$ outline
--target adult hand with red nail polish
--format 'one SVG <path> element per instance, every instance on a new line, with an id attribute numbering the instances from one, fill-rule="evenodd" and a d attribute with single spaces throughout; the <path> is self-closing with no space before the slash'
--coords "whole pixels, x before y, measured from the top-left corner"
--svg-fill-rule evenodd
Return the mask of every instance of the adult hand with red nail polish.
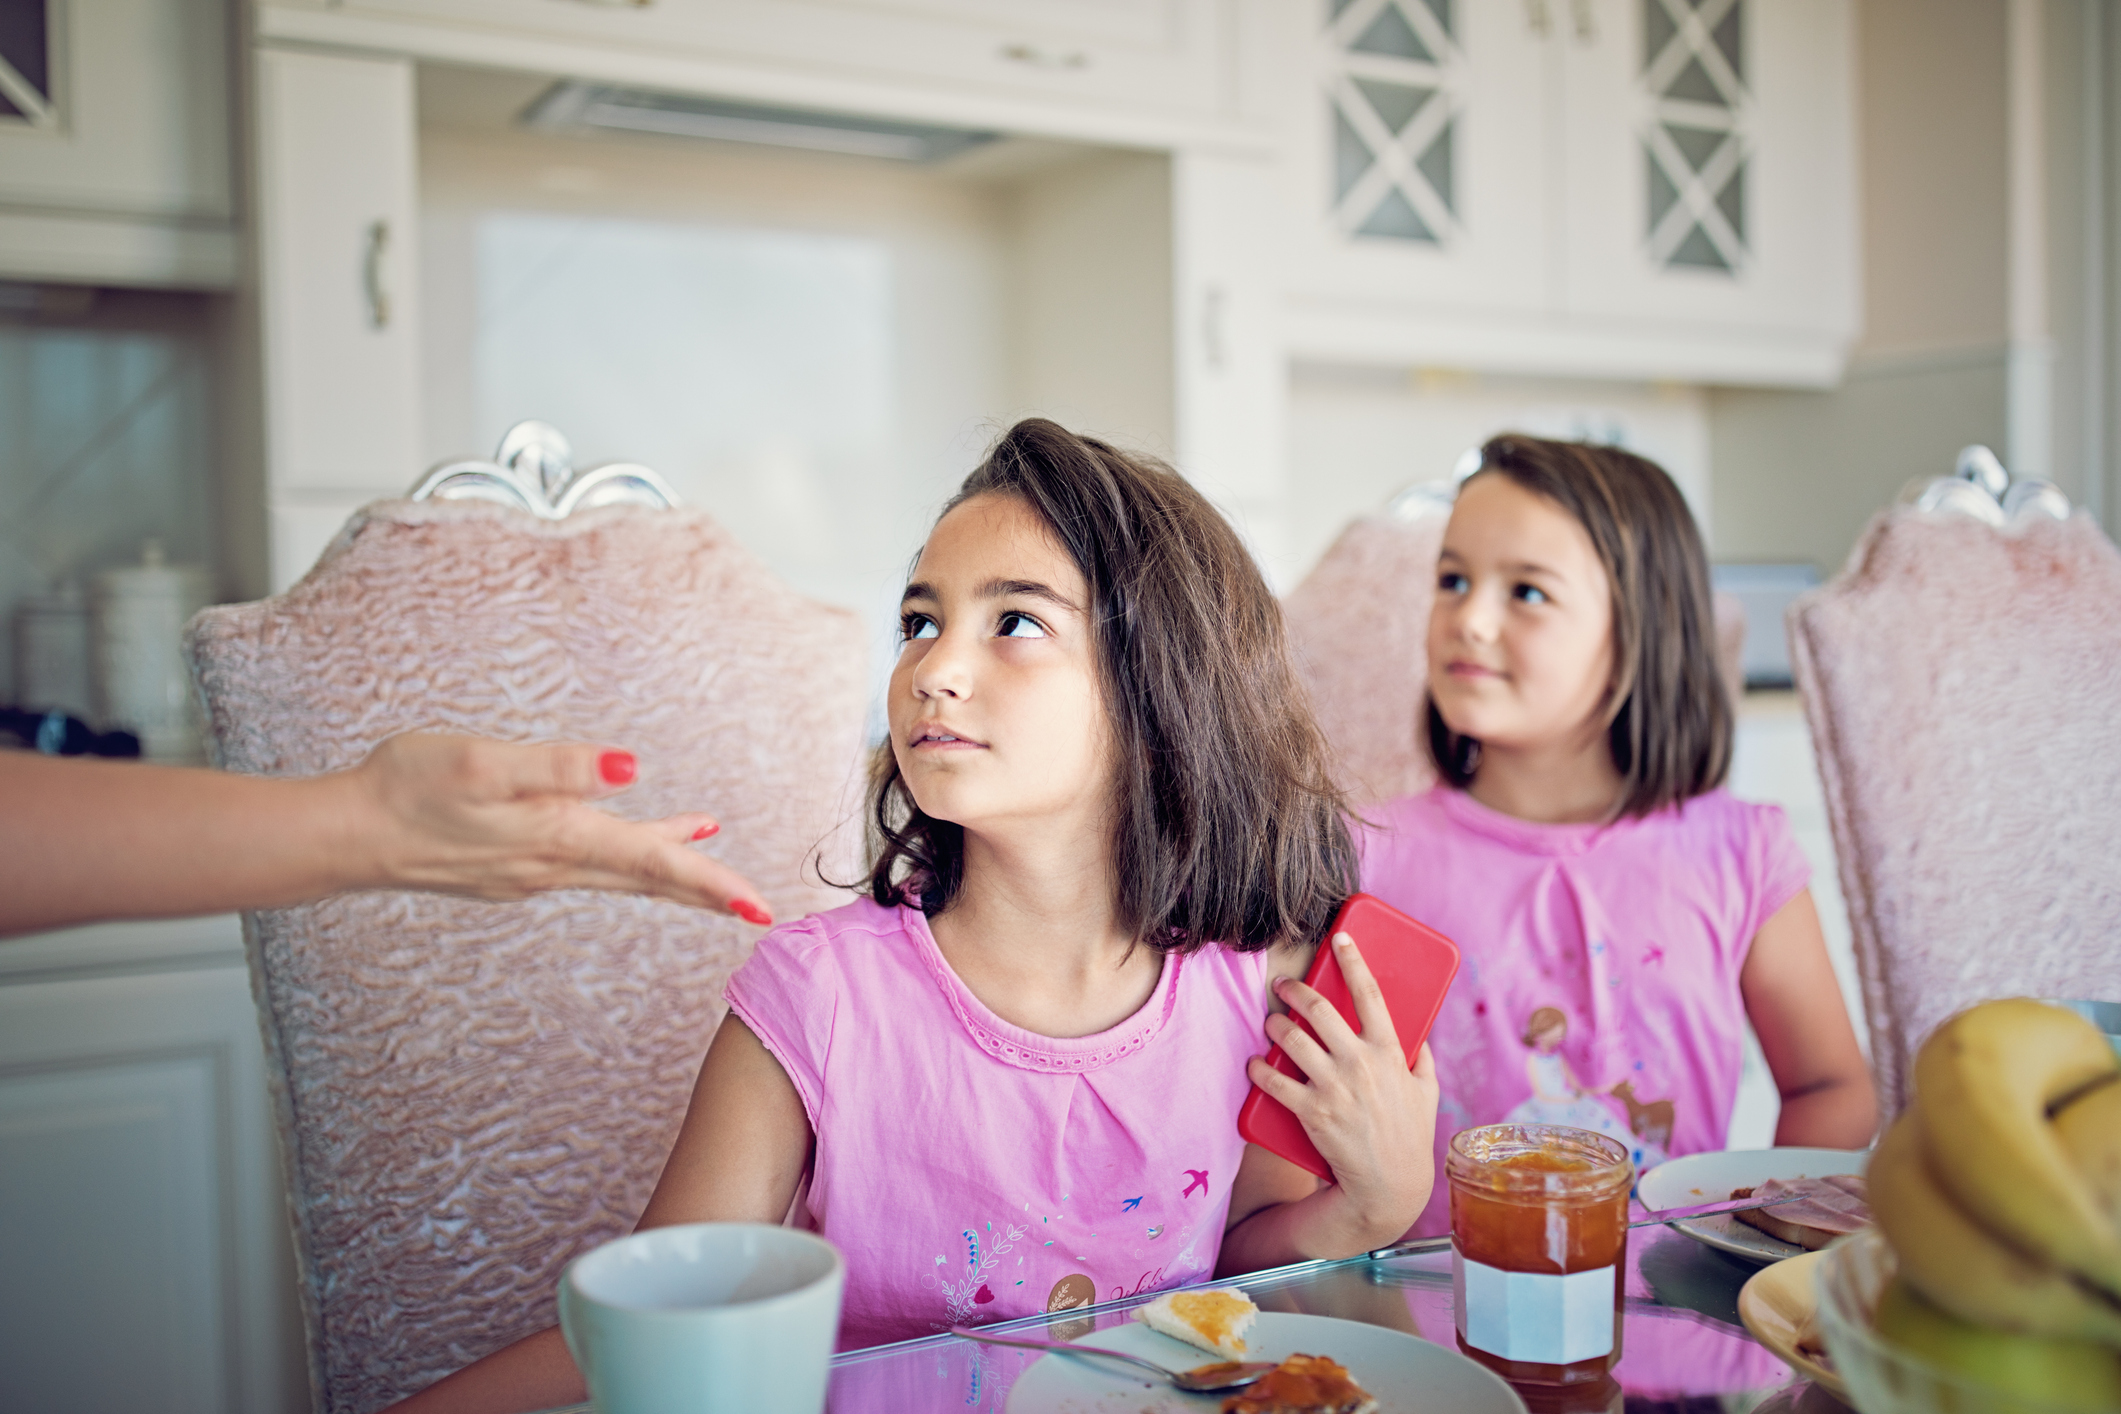
<path id="1" fill-rule="evenodd" d="M 436 890 L 505 901 L 560 887 L 641 893 L 728 912 L 757 924 L 771 921 L 756 888 L 732 870 L 686 846 L 718 831 L 717 821 L 692 812 L 644 823 L 629 822 L 589 804 L 630 787 L 640 774 L 636 756 L 622 749 L 587 744 L 509 744 L 468 737 L 420 733 L 387 739 L 352 773 L 386 822 L 377 837 L 385 847 L 377 857 L 387 885 Z"/>
<path id="2" fill-rule="evenodd" d="M 722 911 L 763 926 L 772 921 L 758 890 L 738 874 L 688 846 L 720 828 L 709 816 L 692 812 L 644 823 L 625 821 L 590 803 L 625 789 L 639 774 L 633 753 L 605 746 L 509 744 L 471 737 L 413 733 L 387 739 L 354 769 L 306 779 L 266 779 L 214 771 L 0 753 L 0 936 L 99 920 L 180 916 L 291 905 L 350 889 L 399 887 L 509 901 L 554 888 L 591 888 L 649 895 Z"/>

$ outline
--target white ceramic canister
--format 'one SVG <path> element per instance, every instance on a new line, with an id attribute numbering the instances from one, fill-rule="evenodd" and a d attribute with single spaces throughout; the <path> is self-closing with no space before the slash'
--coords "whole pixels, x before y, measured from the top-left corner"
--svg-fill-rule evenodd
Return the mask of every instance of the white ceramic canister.
<path id="1" fill-rule="evenodd" d="M 37 712 L 59 711 L 88 722 L 94 718 L 90 645 L 89 605 L 78 584 L 68 582 L 51 593 L 32 596 L 18 603 L 14 624 L 14 703 L 20 707 Z"/>
<path id="2" fill-rule="evenodd" d="M 165 565 L 159 542 L 145 541 L 140 565 L 105 571 L 95 577 L 91 596 L 97 717 L 104 730 L 130 730 L 140 738 L 143 756 L 154 761 L 197 762 L 203 756 L 199 718 L 189 672 L 182 653 L 181 635 L 186 622 L 209 602 L 209 579 L 203 567 Z"/>

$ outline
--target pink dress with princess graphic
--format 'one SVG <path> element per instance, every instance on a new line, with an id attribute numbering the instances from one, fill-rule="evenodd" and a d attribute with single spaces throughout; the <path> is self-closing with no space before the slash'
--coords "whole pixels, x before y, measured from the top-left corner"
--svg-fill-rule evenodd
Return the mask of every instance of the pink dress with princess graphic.
<path id="1" fill-rule="evenodd" d="M 1642 818 L 1599 824 L 1545 825 L 1500 814 L 1450 786 L 1366 811 L 1371 824 L 1358 830 L 1363 888 L 1449 936 L 1462 949 L 1462 968 L 1431 1034 L 1442 1090 L 1436 1130 L 1438 1174 L 1449 1139 L 1461 1129 L 1501 1122 L 1565 1124 L 1603 1132 L 1630 1146 L 1639 1171 L 1672 1156 L 1724 1148 L 1740 1075 L 1746 1018 L 1739 980 L 1751 941 L 1762 925 L 1809 884 L 1809 868 L 1779 807 L 1742 803 L 1719 789 Z M 1447 1185 L 1440 1182 L 1414 1231 L 1427 1236 L 1449 1230 Z"/>
<path id="2" fill-rule="evenodd" d="M 1154 993 L 1135 1014 L 1109 1031 L 1074 1039 L 1047 1038 L 1011 1025 L 983 1006 L 946 963 L 920 910 L 863 901 L 779 928 L 765 937 L 725 990 L 731 1006 L 781 1064 L 800 1095 L 817 1141 L 806 1197 L 808 1225 L 841 1248 L 848 1268 L 839 1346 L 844 1350 L 1198 1282 L 1213 1274 L 1243 1142 L 1235 1130 L 1249 1056 L 1265 1052 L 1267 956 L 1213 948 L 1166 958 Z"/>

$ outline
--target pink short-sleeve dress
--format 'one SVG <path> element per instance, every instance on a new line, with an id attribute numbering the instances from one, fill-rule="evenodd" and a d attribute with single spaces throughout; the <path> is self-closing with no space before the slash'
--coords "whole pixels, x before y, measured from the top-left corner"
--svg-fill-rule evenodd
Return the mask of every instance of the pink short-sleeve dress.
<path id="1" fill-rule="evenodd" d="M 1628 1144 L 1640 1170 L 1671 1156 L 1724 1148 L 1742 1063 L 1746 1015 L 1738 983 L 1751 941 L 1762 925 L 1809 884 L 1809 868 L 1779 807 L 1740 802 L 1720 788 L 1648 816 L 1606 824 L 1544 825 L 1497 813 L 1458 789 L 1442 785 L 1378 808 L 1357 832 L 1364 889 L 1449 936 L 1462 949 L 1462 968 L 1430 1035 L 1441 1081 L 1435 1190 L 1414 1231 L 1425 1236 L 1448 1231 L 1448 1187 L 1442 1178 L 1446 1144 L 1461 1129 L 1492 1123 L 1558 1123 L 1597 1130 Z"/>
<path id="2" fill-rule="evenodd" d="M 844 1252 L 848 1273 L 839 1345 L 846 1350 L 1196 1282 L 1213 1274 L 1243 1143 L 1235 1128 L 1250 1056 L 1265 1052 L 1267 956 L 1214 947 L 1165 959 L 1154 993 L 1134 1015 L 1105 1033 L 1056 1039 L 1013 1027 L 982 1004 L 947 965 L 920 910 L 862 901 L 770 932 L 725 989 L 731 1007 L 783 1066 L 800 1095 L 817 1141 L 805 1204 L 810 1225 Z"/>

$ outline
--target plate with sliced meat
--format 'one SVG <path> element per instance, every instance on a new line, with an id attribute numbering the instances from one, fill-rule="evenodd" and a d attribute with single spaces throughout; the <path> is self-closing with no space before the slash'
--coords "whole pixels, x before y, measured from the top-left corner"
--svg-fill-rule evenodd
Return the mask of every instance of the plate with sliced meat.
<path id="1" fill-rule="evenodd" d="M 1869 1152 L 1802 1148 L 1719 1151 L 1670 1160 L 1642 1174 L 1635 1194 L 1646 1209 L 1678 1208 L 1748 1196 L 1771 1197 L 1797 1193 L 1795 1200 L 1746 1214 L 1724 1214 L 1675 1222 L 1670 1225 L 1702 1243 L 1756 1263 L 1774 1262 L 1812 1250 L 1868 1224 L 1870 1218 L 1862 1176 Z"/>

